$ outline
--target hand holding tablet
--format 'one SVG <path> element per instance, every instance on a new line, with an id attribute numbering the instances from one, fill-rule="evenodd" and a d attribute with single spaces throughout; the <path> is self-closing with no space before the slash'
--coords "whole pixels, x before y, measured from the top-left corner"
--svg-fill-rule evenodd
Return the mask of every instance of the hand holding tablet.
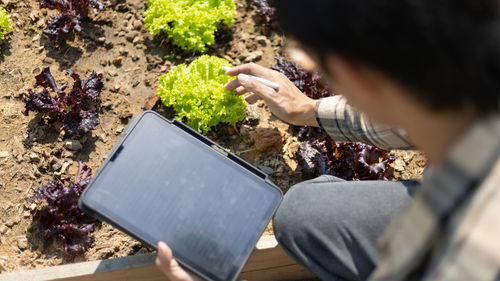
<path id="1" fill-rule="evenodd" d="M 187 271 L 175 260 L 173 256 L 172 251 L 164 242 L 159 242 L 157 246 L 158 254 L 156 260 L 156 264 L 169 279 L 171 281 L 202 281 L 203 279 L 199 277 L 194 274 Z"/>

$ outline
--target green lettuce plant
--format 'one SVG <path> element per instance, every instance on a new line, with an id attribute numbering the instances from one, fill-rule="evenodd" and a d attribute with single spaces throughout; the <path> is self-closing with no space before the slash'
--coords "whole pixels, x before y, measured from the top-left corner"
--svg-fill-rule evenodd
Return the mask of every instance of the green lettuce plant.
<path id="1" fill-rule="evenodd" d="M 245 116 L 246 105 L 243 97 L 236 95 L 234 91 L 228 91 L 223 86 L 233 78 L 226 75 L 222 67 L 232 65 L 226 60 L 213 56 L 203 55 L 188 65 L 182 64 L 171 70 L 168 74 L 162 75 L 159 79 L 159 83 L 158 94 L 164 104 L 173 107 L 177 115 L 176 118 L 185 121 L 189 126 L 198 131 L 205 134 L 212 128 L 220 123 L 227 123 L 233 125 L 237 122 L 243 120 Z"/>
<path id="2" fill-rule="evenodd" d="M 4 35 L 9 32 L 12 30 L 10 19 L 6 13 L 5 9 L 2 7 L 0 7 L 0 40 L 2 40 L 5 38 Z"/>
<path id="3" fill-rule="evenodd" d="M 236 11 L 234 0 L 147 0 L 148 8 L 145 13 L 144 22 L 151 35 L 156 36 L 165 36 L 172 40 L 172 43 L 184 50 L 188 50 L 202 52 L 206 51 L 207 45 L 211 45 L 215 43 L 215 33 L 221 25 L 231 26 L 234 22 Z"/>

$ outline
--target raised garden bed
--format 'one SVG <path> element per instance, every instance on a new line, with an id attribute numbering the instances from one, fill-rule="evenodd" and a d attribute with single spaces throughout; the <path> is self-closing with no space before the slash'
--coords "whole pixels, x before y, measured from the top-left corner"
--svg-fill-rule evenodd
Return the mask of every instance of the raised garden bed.
<path id="1" fill-rule="evenodd" d="M 57 239 L 45 240 L 33 218 L 39 205 L 25 201 L 37 187 L 54 178 L 69 184 L 77 172 L 77 161 L 84 162 L 96 171 L 132 116 L 146 109 L 153 109 L 163 114 L 173 116 L 156 97 L 159 77 L 176 65 L 193 61 L 199 55 L 184 51 L 150 35 L 142 23 L 147 4 L 142 0 L 109 0 L 101 13 L 91 13 L 91 19 L 82 19 L 82 32 L 70 33 L 65 43 L 57 43 L 43 34 L 47 22 L 58 12 L 40 8 L 38 0 L 15 1 L 11 0 L 0 0 L 0 6 L 5 7 L 11 19 L 13 29 L 0 46 L 0 194 L 0 280 L 13 276 L 4 273 L 85 262 L 87 267 L 112 264 L 102 260 L 147 254 L 131 260 L 150 268 L 151 251 L 138 242 L 104 223 L 98 224 L 92 235 L 93 241 L 89 250 L 79 254 L 70 254 L 64 250 L 62 242 Z M 271 180 L 286 192 L 291 185 L 307 179 L 295 157 L 300 144 L 296 130 L 272 116 L 264 104 L 260 102 L 247 108 L 247 118 L 234 126 L 218 125 L 208 136 L 256 166 L 271 172 Z M 104 87 L 100 96 L 101 101 L 97 109 L 100 123 L 93 132 L 76 137 L 68 135 L 62 128 L 63 124 L 50 122 L 39 116 L 22 114 L 25 108 L 23 100 L 35 85 L 34 77 L 46 67 L 50 67 L 58 85 L 70 80 L 65 75 L 67 69 L 71 69 L 83 78 L 90 77 L 92 70 L 103 75 Z M 256 9 L 251 0 L 236 0 L 237 15 L 233 27 L 216 33 L 216 43 L 208 48 L 207 54 L 225 58 L 235 65 L 247 62 L 256 62 L 268 67 L 276 64 L 274 56 L 283 54 L 284 37 L 260 16 L 256 15 Z M 412 178 L 420 175 L 426 159 L 416 152 L 392 152 L 399 157 L 392 165 L 393 169 L 390 173 L 392 178 Z M 267 135 L 276 141 L 270 144 L 255 143 L 254 139 Z M 72 280 L 100 280 L 96 279 L 67 279 Z M 265 234 L 273 234 L 270 227 Z"/>
<path id="2" fill-rule="evenodd" d="M 50 268 L 41 269 L 9 273 L 0 275 L 0 281 L 20 280 L 41 281 L 51 280 L 78 281 L 122 280 L 120 281 L 135 280 L 151 281 L 156 280 L 166 280 L 165 276 L 154 264 L 156 254 L 141 254 L 135 256 L 105 260 L 101 261 L 88 262 L 57 266 Z M 265 236 L 257 243 L 256 248 L 247 263 L 240 276 L 240 279 L 245 280 L 275 281 L 278 280 L 303 280 L 310 279 L 315 277 L 312 273 L 297 264 L 290 258 L 285 253 L 277 244 L 273 236 Z"/>

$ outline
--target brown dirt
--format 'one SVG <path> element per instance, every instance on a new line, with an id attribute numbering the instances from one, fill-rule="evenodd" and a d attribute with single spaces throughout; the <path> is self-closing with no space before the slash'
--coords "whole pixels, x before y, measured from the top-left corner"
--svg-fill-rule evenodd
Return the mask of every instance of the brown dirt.
<path id="1" fill-rule="evenodd" d="M 182 52 L 166 43 L 151 37 L 141 24 L 146 0 L 110 0 L 104 12 L 90 15 L 93 21 L 85 21 L 83 32 L 71 37 L 67 44 L 59 46 L 42 35 L 46 20 L 54 13 L 45 9 L 39 9 L 37 0 L 16 1 L 12 0 L 0 0 L 13 21 L 13 31 L 1 47 L 0 62 L 0 195 L 0 272 L 51 266 L 72 262 L 103 259 L 136 254 L 149 251 L 138 242 L 103 222 L 94 233 L 94 245 L 84 254 L 72 256 L 65 253 L 60 242 L 54 239 L 46 241 L 41 237 L 32 221 L 32 216 L 37 206 L 26 202 L 26 198 L 32 195 L 35 188 L 55 177 L 65 182 L 71 181 L 76 172 L 76 161 L 83 161 L 96 171 L 132 116 L 143 111 L 145 107 L 162 112 L 168 111 L 153 99 L 156 93 L 158 77 L 167 72 L 174 65 L 191 61 L 196 58 L 193 54 Z M 58 83 L 66 81 L 65 70 L 71 69 L 85 77 L 93 70 L 104 75 L 105 82 L 100 113 L 100 126 L 89 135 L 78 140 L 83 144 L 83 148 L 77 152 L 66 149 L 63 144 L 70 139 L 54 125 L 32 114 L 27 117 L 21 114 L 24 108 L 22 100 L 27 90 L 34 87 L 34 75 L 39 73 L 43 67 L 50 67 Z M 264 104 L 260 101 L 254 109 L 259 120 L 235 126 L 220 126 L 210 137 L 256 166 L 264 166 L 273 169 L 271 180 L 285 191 L 303 178 L 294 156 L 300 143 L 289 126 L 271 115 Z M 276 32 L 263 29 L 249 1 L 237 0 L 238 14 L 235 25 L 229 30 L 220 32 L 216 45 L 210 48 L 209 54 L 225 57 L 234 64 L 240 64 L 253 56 L 256 62 L 268 67 L 274 64 L 274 56 L 279 53 L 283 45 L 283 37 Z M 394 169 L 396 177 L 411 178 L 420 176 L 425 160 L 422 155 L 414 152 L 394 152 L 400 159 Z M 282 137 L 282 142 L 263 152 L 255 150 L 252 137 L 258 130 L 271 130 L 277 128 Z M 173 59 L 164 59 L 169 54 L 176 54 Z M 266 233 L 273 233 L 269 227 Z"/>

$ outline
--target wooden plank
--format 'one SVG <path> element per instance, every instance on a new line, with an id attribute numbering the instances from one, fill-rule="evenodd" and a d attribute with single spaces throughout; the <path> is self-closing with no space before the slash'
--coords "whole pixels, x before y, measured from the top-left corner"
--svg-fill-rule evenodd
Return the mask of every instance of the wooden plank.
<path id="1" fill-rule="evenodd" d="M 104 281 L 111 280 L 130 281 L 134 280 L 155 281 L 160 281 L 168 280 L 158 268 L 153 264 L 157 254 L 144 254 L 128 257 L 64 265 L 47 268 L 0 274 L 0 281 L 20 281 L 24 280 L 35 281 L 57 280 L 62 281 Z M 278 246 L 274 236 L 268 236 L 261 238 L 245 267 L 242 271 L 240 278 L 255 281 L 288 280 L 300 280 L 310 278 L 314 278 L 314 275 L 296 263 Z"/>
<path id="2" fill-rule="evenodd" d="M 270 268 L 263 270 L 247 272 L 243 272 L 239 277 L 243 280 L 257 281 L 261 281 L 292 280 L 303 280 L 315 278 L 315 276 L 306 269 L 295 264 L 296 265 L 283 266 L 274 268 Z"/>

